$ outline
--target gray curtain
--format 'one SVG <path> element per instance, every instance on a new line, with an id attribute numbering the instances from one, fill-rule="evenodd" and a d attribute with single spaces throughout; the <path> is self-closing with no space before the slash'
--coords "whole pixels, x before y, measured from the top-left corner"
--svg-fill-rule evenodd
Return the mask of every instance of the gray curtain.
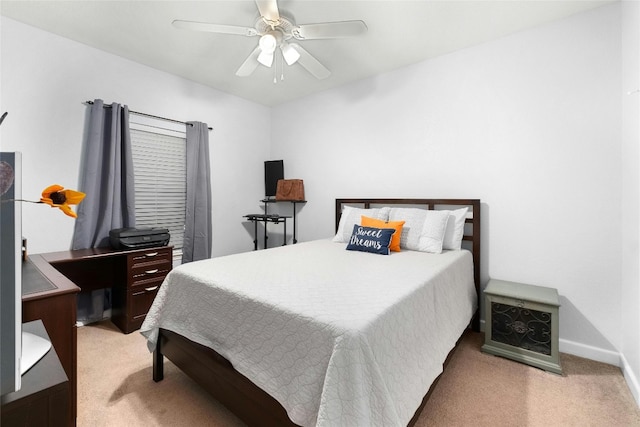
<path id="1" fill-rule="evenodd" d="M 104 108 L 103 100 L 97 99 L 90 107 L 85 134 L 79 189 L 86 194 L 84 201 L 78 207 L 73 239 L 72 249 L 78 249 L 109 246 L 109 232 L 112 228 L 135 227 L 135 205 L 134 176 L 129 127 L 128 107 L 113 103 L 110 107 Z"/>
<path id="2" fill-rule="evenodd" d="M 114 103 L 106 108 L 102 100 L 98 99 L 90 107 L 87 117 L 80 174 L 79 190 L 87 194 L 85 198 L 78 206 L 72 245 L 72 249 L 79 249 L 109 246 L 109 232 L 112 228 L 135 227 L 135 205 L 134 176 L 129 127 L 128 107 Z M 102 320 L 105 316 L 105 311 L 111 307 L 110 289 L 80 292 L 77 303 L 77 319 L 84 324 Z"/>
<path id="3" fill-rule="evenodd" d="M 199 122 L 187 122 L 186 127 L 186 152 L 187 156 L 186 163 L 187 173 L 186 194 L 186 215 L 182 262 L 183 263 L 210 258 L 212 245 L 211 188 L 208 128 L 207 124 Z"/>

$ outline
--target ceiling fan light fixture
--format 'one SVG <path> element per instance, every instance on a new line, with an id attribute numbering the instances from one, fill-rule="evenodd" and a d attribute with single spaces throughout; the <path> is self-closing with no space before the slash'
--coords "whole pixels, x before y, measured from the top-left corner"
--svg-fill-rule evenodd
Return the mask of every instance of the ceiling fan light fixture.
<path id="1" fill-rule="evenodd" d="M 259 16 L 256 21 L 253 28 L 234 25 L 217 24 L 192 21 L 174 20 L 172 23 L 175 28 L 251 37 L 259 36 L 258 44 L 235 73 L 239 76 L 249 76 L 261 65 L 270 68 L 275 63 L 277 69 L 277 55 L 282 55 L 281 66 L 283 62 L 290 66 L 297 63 L 316 78 L 320 80 L 328 78 L 332 73 L 312 55 L 301 46 L 294 41 L 298 40 L 331 39 L 360 36 L 367 32 L 367 26 L 363 21 L 357 20 L 325 22 L 297 25 L 292 18 L 280 15 L 278 4 L 279 0 L 254 0 L 259 12 Z M 280 54 L 275 51 L 280 48 Z"/>
<path id="2" fill-rule="evenodd" d="M 261 37 L 259 41 L 259 45 L 262 51 L 263 52 L 272 54 L 275 50 L 278 44 L 278 40 L 273 32 L 270 32 L 265 34 Z"/>
<path id="3" fill-rule="evenodd" d="M 274 56 L 274 54 L 272 53 L 267 52 L 263 50 L 257 57 L 257 61 L 261 64 L 267 67 L 271 67 L 273 62 Z"/>
<path id="4" fill-rule="evenodd" d="M 281 50 L 284 58 L 287 65 L 292 65 L 297 62 L 300 57 L 300 53 L 297 50 L 287 43 L 283 43 L 281 46 Z"/>

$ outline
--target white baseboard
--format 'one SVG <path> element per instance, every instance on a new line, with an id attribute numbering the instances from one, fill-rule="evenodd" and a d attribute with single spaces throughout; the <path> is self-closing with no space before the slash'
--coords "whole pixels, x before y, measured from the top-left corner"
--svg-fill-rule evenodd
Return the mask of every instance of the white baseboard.
<path id="1" fill-rule="evenodd" d="M 559 339 L 560 352 L 574 355 L 588 359 L 597 361 L 621 367 L 620 353 L 616 351 L 604 349 L 563 339 Z"/>
<path id="2" fill-rule="evenodd" d="M 640 384 L 637 377 L 636 377 L 623 354 L 622 353 L 620 357 L 621 361 L 621 369 L 628 386 L 638 406 L 640 407 Z"/>

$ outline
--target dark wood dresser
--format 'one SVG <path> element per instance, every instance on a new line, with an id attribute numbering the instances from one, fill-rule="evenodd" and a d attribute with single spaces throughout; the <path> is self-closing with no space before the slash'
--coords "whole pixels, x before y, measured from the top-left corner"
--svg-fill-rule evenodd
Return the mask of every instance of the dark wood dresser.
<path id="1" fill-rule="evenodd" d="M 172 247 L 161 247 L 126 254 L 126 280 L 119 282 L 113 288 L 113 303 L 112 322 L 124 332 L 129 333 L 140 328 L 164 278 L 172 268 Z"/>

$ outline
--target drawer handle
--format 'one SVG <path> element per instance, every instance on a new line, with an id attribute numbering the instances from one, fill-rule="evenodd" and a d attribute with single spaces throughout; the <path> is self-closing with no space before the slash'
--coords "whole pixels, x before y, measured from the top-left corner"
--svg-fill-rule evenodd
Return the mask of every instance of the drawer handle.
<path id="1" fill-rule="evenodd" d="M 153 253 L 148 253 L 144 255 L 147 257 L 154 257 L 158 255 L 158 252 L 151 252 Z"/>
<path id="2" fill-rule="evenodd" d="M 136 292 L 132 293 L 132 296 L 136 296 L 145 294 L 147 292 L 151 292 L 157 290 L 159 286 L 152 286 L 154 287 L 145 288 L 145 290 L 144 291 Z"/>
<path id="3" fill-rule="evenodd" d="M 154 269 L 150 270 L 146 270 L 145 273 L 148 274 L 153 274 L 158 272 L 160 270 L 158 269 Z"/>

